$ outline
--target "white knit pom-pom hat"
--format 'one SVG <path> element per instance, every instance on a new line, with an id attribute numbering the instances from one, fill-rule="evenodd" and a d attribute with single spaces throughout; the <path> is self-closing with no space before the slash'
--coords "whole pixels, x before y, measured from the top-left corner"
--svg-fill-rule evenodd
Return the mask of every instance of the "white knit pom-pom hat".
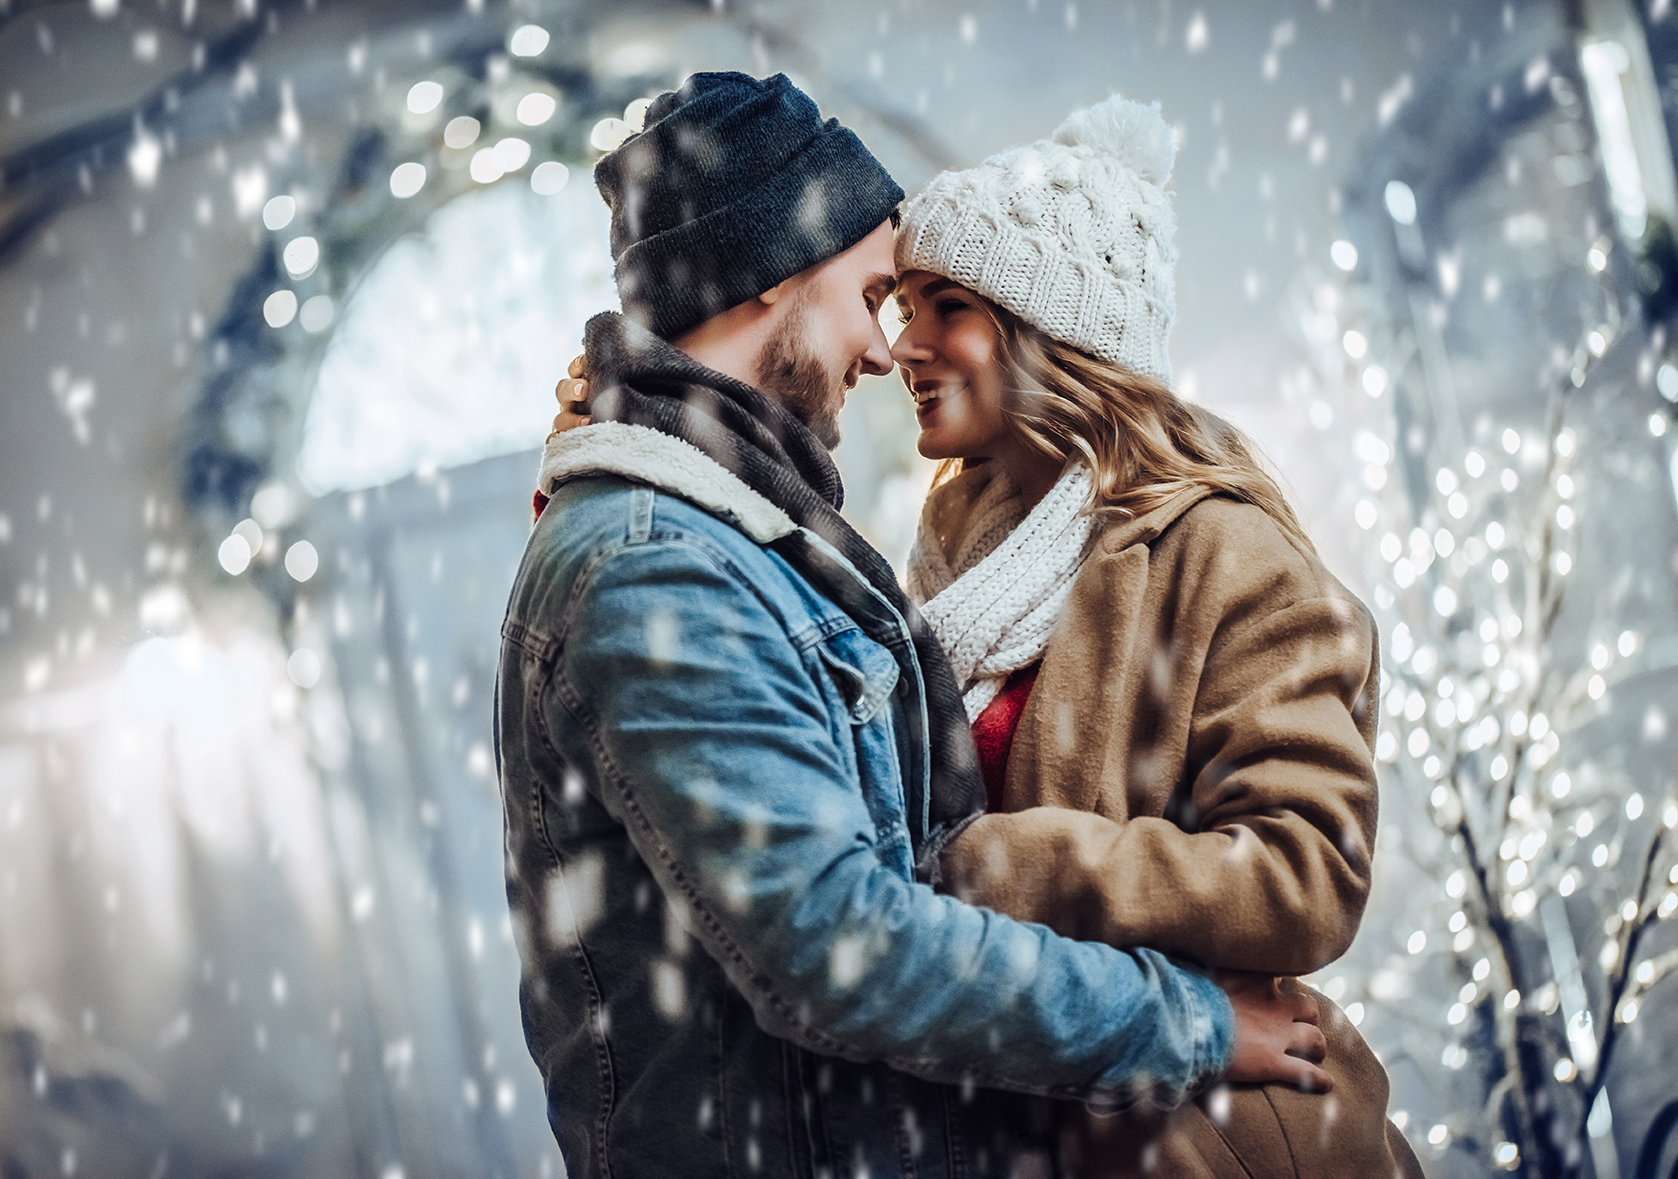
<path id="1" fill-rule="evenodd" d="M 1000 305 L 1055 338 L 1136 373 L 1168 382 L 1170 374 L 1167 337 L 1175 316 L 1175 217 L 1165 189 L 1177 151 L 1172 129 L 1163 119 L 1158 101 L 1149 106 L 1117 96 L 1068 117 L 1049 139 L 999 153 L 972 168 L 940 173 L 907 205 L 895 245 L 898 270 L 926 270 L 954 280 Z"/>

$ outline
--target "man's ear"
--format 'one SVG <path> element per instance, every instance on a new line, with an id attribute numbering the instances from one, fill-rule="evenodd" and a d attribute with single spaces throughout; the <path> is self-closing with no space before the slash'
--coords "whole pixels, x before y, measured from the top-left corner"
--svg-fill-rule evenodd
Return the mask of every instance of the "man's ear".
<path id="1" fill-rule="evenodd" d="M 781 300 L 789 293 L 790 285 L 793 280 L 789 278 L 762 292 L 755 298 L 766 306 L 772 306 Z"/>

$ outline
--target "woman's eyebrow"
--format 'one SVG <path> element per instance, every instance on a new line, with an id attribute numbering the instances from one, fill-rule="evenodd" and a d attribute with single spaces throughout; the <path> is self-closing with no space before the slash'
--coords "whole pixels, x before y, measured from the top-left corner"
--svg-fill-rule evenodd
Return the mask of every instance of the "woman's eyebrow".
<path id="1" fill-rule="evenodd" d="M 948 278 L 939 278 L 926 283 L 918 292 L 919 296 L 923 298 L 928 297 L 949 289 L 965 289 L 960 283 Z"/>
<path id="2" fill-rule="evenodd" d="M 945 290 L 958 290 L 963 291 L 967 289 L 954 280 L 944 277 L 940 277 L 931 280 L 917 289 L 899 285 L 895 293 L 900 305 L 911 300 L 917 301 L 930 298 Z"/>

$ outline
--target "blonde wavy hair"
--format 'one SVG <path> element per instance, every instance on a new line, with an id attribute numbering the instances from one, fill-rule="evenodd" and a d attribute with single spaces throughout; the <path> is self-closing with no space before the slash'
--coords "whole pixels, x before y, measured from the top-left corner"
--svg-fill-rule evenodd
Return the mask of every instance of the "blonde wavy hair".
<path id="1" fill-rule="evenodd" d="M 1098 515 L 1142 516 L 1187 488 L 1199 486 L 1261 508 L 1302 551 L 1314 555 L 1315 549 L 1278 483 L 1258 459 L 1255 447 L 1237 427 L 1215 414 L 1186 402 L 1161 382 L 1131 372 L 1060 341 L 975 293 L 998 329 L 1004 373 L 1004 407 L 1010 428 L 1033 450 L 1062 462 L 1080 454 L 1093 473 L 1092 510 Z M 968 459 L 942 461 L 934 478 L 935 487 L 965 468 Z"/>

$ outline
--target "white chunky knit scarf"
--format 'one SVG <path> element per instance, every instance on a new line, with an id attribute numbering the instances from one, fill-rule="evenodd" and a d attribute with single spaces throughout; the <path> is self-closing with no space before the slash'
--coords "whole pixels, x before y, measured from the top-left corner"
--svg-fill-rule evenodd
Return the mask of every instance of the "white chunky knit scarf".
<path id="1" fill-rule="evenodd" d="M 1009 673 L 1038 660 L 1070 594 L 1072 583 L 1086 556 L 1093 521 L 1083 510 L 1090 496 L 1091 475 L 1082 462 L 1068 468 L 1041 502 L 1025 514 L 1019 487 L 1000 469 L 976 500 L 953 556 L 946 557 L 923 512 L 909 566 L 908 589 L 949 658 L 971 723 L 997 695 Z"/>

